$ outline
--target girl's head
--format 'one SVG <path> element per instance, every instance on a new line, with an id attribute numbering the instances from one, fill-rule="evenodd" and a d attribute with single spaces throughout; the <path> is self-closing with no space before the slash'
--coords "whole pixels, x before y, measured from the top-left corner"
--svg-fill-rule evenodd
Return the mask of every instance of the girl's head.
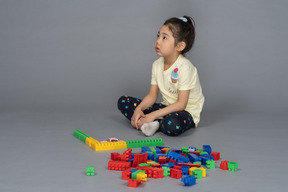
<path id="1" fill-rule="evenodd" d="M 170 53 L 170 54 L 173 52 L 169 52 L 172 47 L 172 45 L 174 45 L 174 49 L 181 54 L 184 55 L 192 48 L 195 38 L 195 27 L 194 29 L 195 24 L 194 20 L 190 17 L 188 16 L 184 16 L 179 18 L 175 17 L 171 18 L 165 21 L 163 25 L 158 33 L 156 42 L 155 43 L 156 51 L 159 56 L 164 56 Z M 166 50 L 169 46 L 170 46 L 170 49 Z M 161 51 L 163 51 L 162 53 L 161 55 Z"/>

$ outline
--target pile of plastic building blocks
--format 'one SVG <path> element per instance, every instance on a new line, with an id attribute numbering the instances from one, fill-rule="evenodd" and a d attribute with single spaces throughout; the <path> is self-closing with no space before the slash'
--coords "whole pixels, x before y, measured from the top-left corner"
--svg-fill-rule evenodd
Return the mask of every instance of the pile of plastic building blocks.
<path id="1" fill-rule="evenodd" d="M 117 153 L 115 152 L 111 153 L 111 161 L 108 162 L 108 170 L 122 171 L 122 180 L 128 180 L 128 187 L 137 187 L 142 183 L 147 181 L 147 178 L 162 178 L 168 176 L 176 179 L 180 179 L 187 187 L 196 184 L 196 179 L 200 179 L 206 176 L 206 169 L 215 169 L 215 162 L 220 159 L 220 152 L 212 152 L 211 145 L 203 145 L 203 148 L 199 149 L 195 147 L 182 147 L 181 150 L 162 146 L 164 141 L 160 138 L 153 139 L 133 140 L 123 141 L 116 138 L 110 138 L 100 142 L 79 130 L 74 130 L 74 136 L 96 151 L 108 150 L 127 149 L 123 154 Z M 233 172 L 238 170 L 238 162 L 221 161 L 219 169 L 232 171 Z M 88 176 L 94 176 L 95 174 L 93 166 L 87 166 L 86 170 Z M 132 153 L 132 148 L 142 148 L 141 152 L 137 153 Z"/>
<path id="2" fill-rule="evenodd" d="M 182 147 L 181 150 L 162 146 L 150 147 L 146 146 L 141 148 L 141 152 L 137 153 L 132 153 L 131 147 L 122 154 L 115 152 L 111 153 L 111 159 L 108 163 L 108 170 L 122 171 L 122 180 L 128 180 L 128 187 L 138 187 L 142 183 L 147 181 L 147 178 L 162 178 L 168 176 L 177 179 L 181 179 L 185 186 L 191 186 L 196 184 L 196 179 L 200 179 L 206 177 L 206 169 L 215 169 L 215 161 L 220 159 L 220 152 L 212 152 L 210 145 L 203 145 L 203 149 L 197 149 L 194 147 Z M 238 168 L 238 163 L 226 161 L 222 161 L 219 168 L 223 170 L 236 171 Z"/>

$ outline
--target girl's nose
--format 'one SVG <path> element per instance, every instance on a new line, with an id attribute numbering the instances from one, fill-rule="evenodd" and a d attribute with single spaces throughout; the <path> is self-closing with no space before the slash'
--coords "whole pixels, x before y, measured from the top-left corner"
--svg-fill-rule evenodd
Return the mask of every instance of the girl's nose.
<path id="1" fill-rule="evenodd" d="M 160 42 L 160 38 L 157 38 L 159 39 L 155 39 L 157 40 L 155 41 L 158 46 Z"/>

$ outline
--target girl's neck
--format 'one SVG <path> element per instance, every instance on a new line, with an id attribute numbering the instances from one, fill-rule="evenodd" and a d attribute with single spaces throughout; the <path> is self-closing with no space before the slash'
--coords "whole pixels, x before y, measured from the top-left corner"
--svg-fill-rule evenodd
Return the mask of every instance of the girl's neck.
<path id="1" fill-rule="evenodd" d="M 164 65 L 169 66 L 173 65 L 179 56 L 181 54 L 177 53 L 172 55 L 171 55 L 168 57 L 164 57 Z"/>

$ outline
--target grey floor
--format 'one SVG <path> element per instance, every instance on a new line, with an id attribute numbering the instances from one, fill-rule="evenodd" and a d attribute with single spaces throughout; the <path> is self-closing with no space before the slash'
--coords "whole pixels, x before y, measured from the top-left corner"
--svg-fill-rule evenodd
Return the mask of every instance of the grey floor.
<path id="1" fill-rule="evenodd" d="M 145 138 L 141 133 L 131 128 L 126 120 L 117 111 L 77 110 L 17 110 L 8 110 L 0 112 L 0 191 L 14 192 L 19 191 L 39 192 L 50 191 L 115 191 L 126 191 L 135 190 L 127 187 L 127 181 L 121 180 L 121 172 L 106 170 L 111 151 L 96 152 L 78 140 L 73 137 L 73 129 L 80 129 L 96 139 L 100 140 L 112 137 L 116 137 L 126 140 Z M 184 146 L 191 146 L 200 147 L 204 144 L 210 144 L 213 150 L 221 152 L 221 160 L 235 161 L 239 163 L 239 170 L 235 172 L 230 172 L 217 169 L 207 171 L 207 177 L 197 181 L 197 185 L 190 187 L 185 187 L 180 180 L 167 177 L 163 179 L 149 179 L 137 189 L 143 191 L 150 191 L 156 188 L 160 191 L 218 191 L 287 191 L 288 153 L 287 149 L 288 143 L 287 116 L 279 114 L 252 114 L 247 113 L 221 114 L 203 112 L 202 121 L 199 128 L 193 129 L 178 137 L 169 137 L 158 132 L 153 138 L 163 138 L 165 145 L 176 148 Z M 91 177 L 85 175 L 85 166 L 95 166 L 96 175 Z M 140 149 L 133 149 L 134 153 Z M 122 153 L 124 149 L 116 151 Z M 220 160 L 216 166 L 219 167 Z"/>

